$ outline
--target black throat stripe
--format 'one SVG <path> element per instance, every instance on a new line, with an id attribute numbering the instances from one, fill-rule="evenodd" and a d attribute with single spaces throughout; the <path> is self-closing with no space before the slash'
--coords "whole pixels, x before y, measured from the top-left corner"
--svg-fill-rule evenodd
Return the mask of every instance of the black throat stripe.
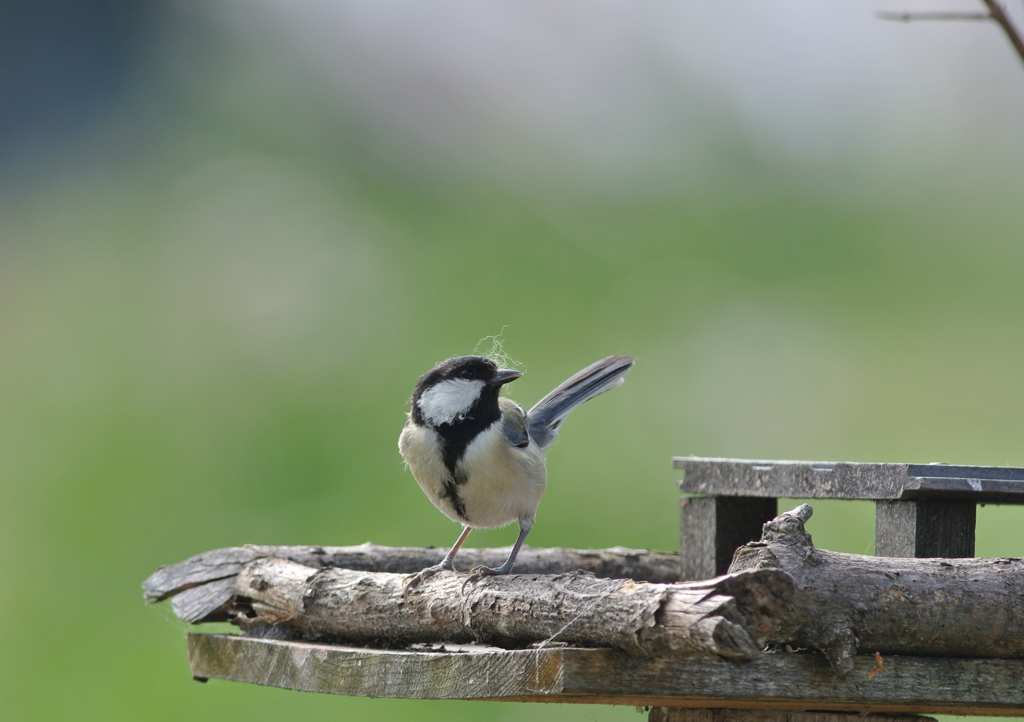
<path id="1" fill-rule="evenodd" d="M 459 482 L 448 476 L 443 482 L 443 487 L 442 498 L 447 499 L 457 516 L 469 524 L 469 520 L 466 515 L 465 504 L 459 493 Z"/>
<path id="2" fill-rule="evenodd" d="M 442 459 L 450 476 L 444 480 L 442 497 L 448 500 L 456 514 L 467 523 L 471 523 L 466 514 L 465 504 L 460 493 L 460 487 L 469 481 L 465 468 L 459 468 L 459 463 L 463 457 L 468 446 L 479 434 L 500 420 L 501 413 L 497 401 L 497 388 L 492 394 L 486 392 L 465 417 L 451 424 L 443 424 L 433 427 L 440 438 Z"/>
<path id="3" fill-rule="evenodd" d="M 501 414 L 498 402 L 498 389 L 486 389 L 466 416 L 452 423 L 441 424 L 433 427 L 441 439 L 442 460 L 452 477 L 455 484 L 460 485 L 468 481 L 463 473 L 457 470 L 458 463 L 465 454 L 466 449 L 476 436 L 500 420 Z"/>

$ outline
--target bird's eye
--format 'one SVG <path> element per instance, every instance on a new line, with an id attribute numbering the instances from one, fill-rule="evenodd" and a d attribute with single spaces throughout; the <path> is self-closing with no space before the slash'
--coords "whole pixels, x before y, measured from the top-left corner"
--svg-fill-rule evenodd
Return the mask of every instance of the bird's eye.
<path id="1" fill-rule="evenodd" d="M 460 371 L 460 376 L 465 379 L 471 379 L 474 377 L 474 373 L 472 369 L 464 369 Z"/>

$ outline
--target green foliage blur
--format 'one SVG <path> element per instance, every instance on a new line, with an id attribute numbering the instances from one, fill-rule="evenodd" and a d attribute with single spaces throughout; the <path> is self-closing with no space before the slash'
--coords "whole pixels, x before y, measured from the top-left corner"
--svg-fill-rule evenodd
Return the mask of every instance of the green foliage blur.
<path id="1" fill-rule="evenodd" d="M 702 151 L 683 166 L 618 174 L 545 136 L 502 125 L 444 146 L 364 110 L 360 98 L 316 80 L 279 35 L 277 14 L 193 10 L 147 15 L 121 90 L 89 127 L 40 141 L 6 162 L 0 182 L 0 605 L 0 718 L 20 719 L 356 719 L 645 720 L 632 708 L 350 699 L 189 678 L 183 626 L 164 605 L 144 606 L 139 586 L 155 568 L 213 548 L 245 544 L 450 545 L 459 529 L 431 506 L 404 468 L 395 446 L 415 378 L 442 358 L 500 347 L 527 373 L 508 394 L 528 406 L 577 369 L 612 352 L 640 357 L 624 386 L 575 411 L 549 455 L 549 488 L 529 540 L 533 546 L 678 548 L 674 455 L 1006 465 L 1024 466 L 1024 282 L 1024 145 L 1017 134 L 967 130 L 890 155 L 839 149 L 821 163 L 768 146 L 745 129 L 742 111 L 705 86 L 677 91 L 706 118 L 691 143 Z M 809 529 L 820 547 L 859 553 L 872 552 L 872 508 L 865 503 L 818 503 Z M 1021 510 L 988 506 L 979 512 L 979 555 L 1021 556 Z M 1000 46 L 984 59 L 1018 99 L 999 106 L 1017 129 L 1024 118 L 1024 75 Z M 515 531 L 474 532 L 469 545 L 510 545 Z M 991 97 L 967 95 L 980 119 Z"/>

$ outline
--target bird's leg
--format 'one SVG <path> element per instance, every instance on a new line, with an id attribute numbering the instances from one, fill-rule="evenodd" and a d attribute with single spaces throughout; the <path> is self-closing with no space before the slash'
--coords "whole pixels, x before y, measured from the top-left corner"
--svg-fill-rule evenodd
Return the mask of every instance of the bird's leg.
<path id="1" fill-rule="evenodd" d="M 455 571 L 453 563 L 454 558 L 471 531 L 473 527 L 465 526 L 455 543 L 439 564 L 426 568 L 415 574 L 407 578 L 405 582 L 404 592 L 407 593 L 421 582 L 439 572 L 444 571 Z"/>
<path id="2" fill-rule="evenodd" d="M 465 593 L 465 589 L 467 585 L 474 583 L 485 577 L 510 574 L 517 556 L 526 537 L 530 530 L 530 526 L 525 526 L 521 525 L 519 535 L 515 543 L 507 560 L 499 568 L 491 568 L 483 566 L 478 566 L 472 569 L 469 576 L 465 581 L 462 587 L 462 592 Z"/>

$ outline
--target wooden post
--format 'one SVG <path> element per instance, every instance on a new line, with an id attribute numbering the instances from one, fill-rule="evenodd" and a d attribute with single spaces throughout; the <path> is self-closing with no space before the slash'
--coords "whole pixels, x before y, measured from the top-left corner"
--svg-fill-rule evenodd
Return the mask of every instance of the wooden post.
<path id="1" fill-rule="evenodd" d="M 763 524 L 777 516 L 777 502 L 776 498 L 733 496 L 713 496 L 709 497 L 690 497 L 681 499 L 680 580 L 698 580 L 719 576 L 726 573 L 736 549 L 751 541 L 755 541 L 761 537 Z"/>
<path id="2" fill-rule="evenodd" d="M 880 500 L 876 502 L 875 555 L 884 557 L 951 558 L 967 558 L 975 556 L 976 505 L 973 501 L 922 499 L 905 501 L 899 500 Z"/>

